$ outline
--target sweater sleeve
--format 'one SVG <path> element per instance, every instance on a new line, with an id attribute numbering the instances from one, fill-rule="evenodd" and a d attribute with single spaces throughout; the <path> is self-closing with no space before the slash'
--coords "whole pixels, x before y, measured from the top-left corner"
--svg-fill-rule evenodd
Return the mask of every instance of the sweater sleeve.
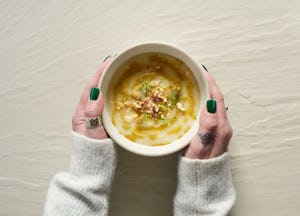
<path id="1" fill-rule="evenodd" d="M 217 216 L 228 215 L 235 201 L 235 191 L 232 184 L 230 171 L 228 161 L 228 153 L 225 153 L 216 158 L 200 160 L 198 159 L 189 159 L 184 157 L 180 157 L 178 171 L 178 183 L 177 190 L 174 201 L 174 216 Z"/>
<path id="2" fill-rule="evenodd" d="M 49 187 L 43 216 L 56 216 L 77 215 L 75 216 L 86 215 L 92 216 L 94 215 L 101 216 L 108 215 L 108 204 L 111 185 L 115 170 L 116 155 L 112 139 L 99 140 L 91 139 L 74 132 L 72 134 L 73 138 L 70 168 L 69 172 L 58 173 L 53 178 Z"/>

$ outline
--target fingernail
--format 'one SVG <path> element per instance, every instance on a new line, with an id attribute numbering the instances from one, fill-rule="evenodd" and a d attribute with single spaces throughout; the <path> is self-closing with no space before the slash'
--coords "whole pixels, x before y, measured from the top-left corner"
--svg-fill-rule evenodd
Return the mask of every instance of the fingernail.
<path id="1" fill-rule="evenodd" d="M 208 72 L 207 68 L 202 64 L 201 64 L 204 69 Z"/>
<path id="2" fill-rule="evenodd" d="M 216 111 L 217 105 L 216 100 L 208 100 L 207 103 L 207 111 L 210 113 L 215 113 Z"/>
<path id="3" fill-rule="evenodd" d="M 97 100 L 98 97 L 100 92 L 99 88 L 93 87 L 92 89 L 91 87 L 90 94 L 90 100 Z"/>
<path id="4" fill-rule="evenodd" d="M 103 61 L 104 63 L 108 58 L 112 57 L 109 55 L 108 56 L 107 55 Z"/>

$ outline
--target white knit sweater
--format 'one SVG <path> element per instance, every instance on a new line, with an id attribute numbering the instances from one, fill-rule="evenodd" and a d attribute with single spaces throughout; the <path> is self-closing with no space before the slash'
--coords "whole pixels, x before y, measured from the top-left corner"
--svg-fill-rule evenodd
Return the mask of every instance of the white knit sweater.
<path id="1" fill-rule="evenodd" d="M 44 212 L 44 216 L 75 216 L 79 215 L 92 216 L 101 216 L 108 215 L 109 197 L 111 185 L 115 171 L 116 161 L 116 153 L 112 139 L 99 140 L 91 139 L 77 133 L 73 132 L 73 144 L 70 168 L 69 172 L 56 174 L 50 184 L 47 196 Z M 231 180 L 231 176 L 228 164 L 228 155 L 225 153 L 217 158 L 207 160 L 189 159 L 181 157 L 179 161 L 178 174 L 178 186 L 174 201 L 174 216 L 212 216 L 227 215 L 234 204 L 235 198 L 235 192 Z"/>

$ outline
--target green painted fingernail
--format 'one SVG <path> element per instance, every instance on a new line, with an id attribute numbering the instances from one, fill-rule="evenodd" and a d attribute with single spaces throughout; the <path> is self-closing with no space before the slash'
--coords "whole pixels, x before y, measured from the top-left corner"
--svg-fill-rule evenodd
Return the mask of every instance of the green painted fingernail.
<path id="1" fill-rule="evenodd" d="M 208 72 L 207 68 L 202 64 L 202 67 Z"/>
<path id="2" fill-rule="evenodd" d="M 100 92 L 99 88 L 93 87 L 92 89 L 91 87 L 90 94 L 90 100 L 97 100 L 98 97 Z"/>
<path id="3" fill-rule="evenodd" d="M 217 105 L 216 100 L 208 100 L 207 103 L 207 111 L 210 113 L 215 113 L 216 111 Z"/>
<path id="4" fill-rule="evenodd" d="M 109 55 L 108 56 L 107 55 L 103 61 L 104 63 L 108 58 L 112 57 Z"/>

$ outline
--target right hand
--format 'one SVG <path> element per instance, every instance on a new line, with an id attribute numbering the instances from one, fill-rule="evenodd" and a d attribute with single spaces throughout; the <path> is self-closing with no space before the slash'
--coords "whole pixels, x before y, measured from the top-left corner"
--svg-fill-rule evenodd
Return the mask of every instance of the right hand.
<path id="1" fill-rule="evenodd" d="M 233 131 L 227 116 L 226 110 L 224 102 L 224 97 L 217 84 L 215 80 L 210 73 L 206 72 L 206 77 L 208 81 L 211 97 L 215 101 L 208 102 L 211 104 L 216 102 L 216 111 L 214 114 L 211 109 L 209 113 L 207 107 L 204 107 L 201 112 L 200 119 L 200 127 L 199 132 L 193 139 L 187 148 L 184 154 L 185 157 L 193 159 L 207 159 L 217 157 L 226 152 L 231 138 L 233 133 Z"/>

